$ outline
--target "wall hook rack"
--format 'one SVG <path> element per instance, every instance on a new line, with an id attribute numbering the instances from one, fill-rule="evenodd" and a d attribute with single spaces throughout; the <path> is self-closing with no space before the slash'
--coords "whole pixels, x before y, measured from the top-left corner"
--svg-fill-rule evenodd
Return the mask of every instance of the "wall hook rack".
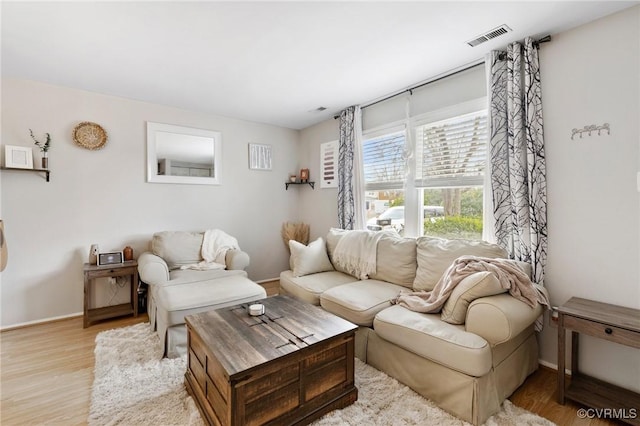
<path id="1" fill-rule="evenodd" d="M 593 125 L 585 125 L 582 129 L 578 129 L 574 128 L 572 131 L 571 139 L 574 140 L 574 136 L 578 133 L 581 139 L 584 133 L 588 133 L 588 136 L 592 136 L 592 132 L 598 131 L 598 136 L 600 136 L 602 131 L 606 130 L 608 135 L 610 135 L 610 127 L 609 123 L 605 123 L 601 126 Z"/>

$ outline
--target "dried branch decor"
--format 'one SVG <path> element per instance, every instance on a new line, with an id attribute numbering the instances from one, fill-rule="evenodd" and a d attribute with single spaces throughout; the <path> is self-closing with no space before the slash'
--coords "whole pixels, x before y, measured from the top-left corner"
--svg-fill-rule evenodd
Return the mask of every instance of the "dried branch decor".
<path id="1" fill-rule="evenodd" d="M 309 235 L 310 225 L 300 222 L 285 222 L 282 226 L 281 233 L 282 239 L 288 251 L 289 249 L 289 240 L 294 240 L 306 245 L 308 244 L 309 240 Z"/>

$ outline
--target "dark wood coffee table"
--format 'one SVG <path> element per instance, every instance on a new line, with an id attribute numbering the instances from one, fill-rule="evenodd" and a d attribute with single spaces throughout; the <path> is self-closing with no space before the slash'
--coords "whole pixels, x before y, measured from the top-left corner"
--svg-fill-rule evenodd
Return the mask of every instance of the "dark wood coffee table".
<path id="1" fill-rule="evenodd" d="M 264 315 L 253 317 L 248 314 L 248 303 L 185 317 L 188 331 L 188 366 L 185 378 L 186 389 L 194 398 L 204 418 L 209 424 L 222 425 L 299 424 L 307 424 L 332 410 L 345 407 L 357 400 L 357 389 L 354 383 L 354 341 L 356 326 L 320 308 L 287 296 L 276 296 L 258 301 L 267 307 Z"/>

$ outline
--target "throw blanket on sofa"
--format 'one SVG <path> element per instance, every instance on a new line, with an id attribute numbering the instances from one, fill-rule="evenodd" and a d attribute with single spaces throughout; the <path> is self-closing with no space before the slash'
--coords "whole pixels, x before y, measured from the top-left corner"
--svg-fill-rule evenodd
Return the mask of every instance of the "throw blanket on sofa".
<path id="1" fill-rule="evenodd" d="M 342 269 L 361 280 L 367 279 L 369 275 L 376 272 L 376 265 L 377 245 L 379 240 L 385 235 L 390 234 L 386 231 L 380 231 L 376 232 L 361 230 L 354 230 L 345 233 L 338 241 L 332 256 L 332 260 L 337 269 Z"/>
<path id="2" fill-rule="evenodd" d="M 209 270 L 216 269 L 225 269 L 226 265 L 225 258 L 228 250 L 239 249 L 237 240 L 233 237 L 218 229 L 205 230 L 201 251 L 201 255 L 204 260 L 196 264 L 187 265 L 181 266 L 181 269 Z"/>
<path id="3" fill-rule="evenodd" d="M 413 311 L 424 313 L 436 313 L 440 311 L 456 286 L 466 277 L 477 272 L 488 271 L 494 274 L 501 284 L 502 288 L 507 289 L 512 296 L 533 308 L 538 303 L 544 306 L 550 306 L 546 295 L 539 291 L 532 283 L 528 275 L 513 261 L 506 259 L 478 257 L 474 256 L 461 256 L 453 262 L 440 279 L 432 291 L 402 292 L 391 302 L 405 307 Z M 536 329 L 541 328 L 542 323 L 536 323 Z"/>

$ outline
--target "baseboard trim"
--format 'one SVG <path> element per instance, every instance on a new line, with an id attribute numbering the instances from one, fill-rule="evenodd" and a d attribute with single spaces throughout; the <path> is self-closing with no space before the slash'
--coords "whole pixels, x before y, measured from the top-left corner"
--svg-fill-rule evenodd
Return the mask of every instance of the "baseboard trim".
<path id="1" fill-rule="evenodd" d="M 557 372 L 558 369 L 557 364 L 552 363 L 541 359 L 538 360 L 538 363 L 544 367 L 554 371 Z M 571 375 L 571 370 L 567 368 L 565 368 L 565 374 L 569 376 Z"/>
<path id="2" fill-rule="evenodd" d="M 541 365 L 554 370 L 557 370 L 557 365 L 541 359 L 538 360 L 538 361 L 540 365 Z"/>
<path id="3" fill-rule="evenodd" d="M 73 318 L 81 317 L 84 315 L 83 312 L 79 312 L 66 315 L 48 318 L 21 323 L 15 324 L 13 325 L 0 327 L 0 332 L 8 331 L 32 326 L 61 321 Z"/>
<path id="4" fill-rule="evenodd" d="M 272 282 L 279 281 L 279 278 L 271 278 L 269 279 L 265 279 L 257 281 L 255 281 L 256 283 L 261 284 L 268 283 Z"/>

